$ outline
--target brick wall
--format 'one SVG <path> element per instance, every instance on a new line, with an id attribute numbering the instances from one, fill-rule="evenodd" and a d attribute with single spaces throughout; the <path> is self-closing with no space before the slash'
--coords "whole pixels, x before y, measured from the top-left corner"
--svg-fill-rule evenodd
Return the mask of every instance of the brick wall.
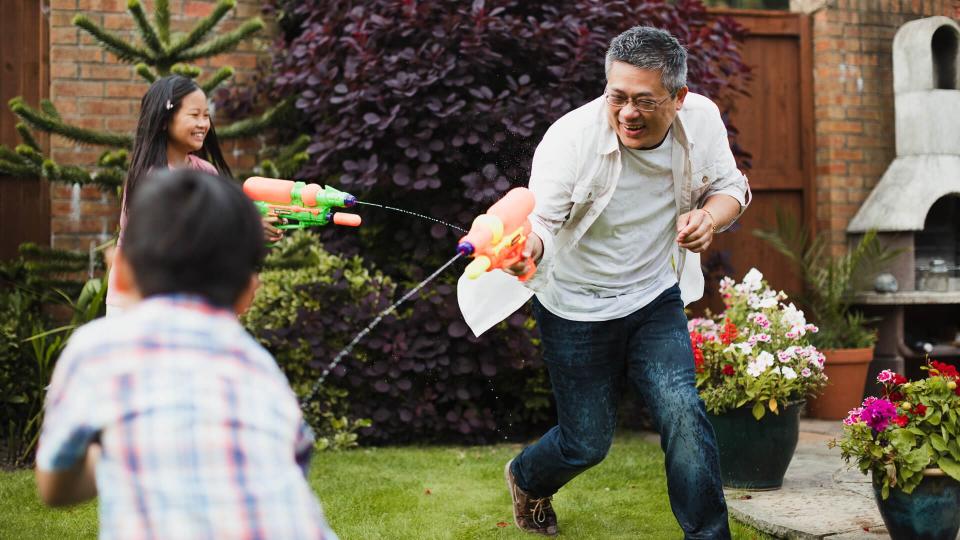
<path id="1" fill-rule="evenodd" d="M 897 29 L 908 21 L 933 15 L 960 16 L 960 0 L 795 0 L 793 7 L 813 13 L 813 46 L 816 149 L 817 229 L 829 232 L 833 251 L 839 253 L 845 249 L 847 225 L 895 157 L 892 43 Z"/>
<path id="2" fill-rule="evenodd" d="M 72 18 L 80 12 L 106 29 L 139 43 L 139 36 L 132 18 L 126 10 L 126 0 L 50 0 L 50 60 L 51 80 L 50 97 L 66 122 L 87 128 L 132 133 L 135 129 L 140 99 L 148 87 L 147 83 L 135 74 L 133 66 L 121 63 L 115 56 L 102 50 L 89 35 L 71 24 Z M 85 250 L 110 238 L 116 231 L 120 208 L 115 194 L 106 194 L 97 187 L 51 185 L 51 245 L 56 248 Z M 235 68 L 234 82 L 243 83 L 253 76 L 259 62 L 267 61 L 267 47 L 274 31 L 269 26 L 231 52 L 197 64 L 204 69 L 201 81 L 219 67 L 229 65 Z M 106 148 L 81 145 L 55 135 L 50 144 L 53 159 L 59 163 L 86 166 L 92 165 Z M 171 33 L 189 30 L 198 18 L 210 14 L 216 0 L 170 0 L 171 16 Z M 214 32 L 230 31 L 244 21 L 260 14 L 261 0 L 237 0 L 237 7 L 224 18 Z M 252 152 L 244 151 L 249 145 L 226 143 L 223 150 L 232 169 L 249 169 L 253 164 Z M 152 19 L 153 0 L 144 0 L 145 10 Z"/>

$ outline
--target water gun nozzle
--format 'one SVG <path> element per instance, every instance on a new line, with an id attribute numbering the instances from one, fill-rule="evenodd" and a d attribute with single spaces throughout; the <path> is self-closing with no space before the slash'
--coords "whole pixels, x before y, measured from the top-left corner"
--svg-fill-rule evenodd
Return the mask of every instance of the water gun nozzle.
<path id="1" fill-rule="evenodd" d="M 357 198 L 353 195 L 347 194 L 344 198 L 344 207 L 350 207 L 354 206 L 357 202 Z"/>
<path id="2" fill-rule="evenodd" d="M 475 252 L 475 248 L 472 243 L 468 242 L 462 242 L 458 244 L 456 251 L 460 254 L 464 256 L 470 256 Z"/>

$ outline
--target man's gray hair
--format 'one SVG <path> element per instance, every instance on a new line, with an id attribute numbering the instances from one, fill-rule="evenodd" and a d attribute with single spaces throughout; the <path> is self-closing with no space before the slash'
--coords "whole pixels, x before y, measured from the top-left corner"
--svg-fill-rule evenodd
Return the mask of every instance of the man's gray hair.
<path id="1" fill-rule="evenodd" d="M 612 40 L 605 59 L 605 70 L 608 77 L 614 61 L 624 62 L 638 68 L 650 70 L 659 70 L 661 74 L 661 82 L 673 97 L 686 84 L 687 68 L 687 52 L 677 39 L 666 31 L 647 26 L 636 26 L 619 35 Z"/>

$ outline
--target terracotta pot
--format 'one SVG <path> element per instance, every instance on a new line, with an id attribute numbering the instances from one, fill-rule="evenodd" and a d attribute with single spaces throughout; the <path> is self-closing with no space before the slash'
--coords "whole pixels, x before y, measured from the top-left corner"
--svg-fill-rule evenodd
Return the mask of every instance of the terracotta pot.
<path id="1" fill-rule="evenodd" d="M 808 401 L 807 406 L 808 415 L 815 418 L 834 420 L 845 419 L 849 411 L 861 404 L 865 387 L 868 368 L 873 356 L 873 347 L 855 349 L 830 349 L 821 351 L 826 357 L 824 370 L 828 378 L 827 385 L 822 394 Z"/>

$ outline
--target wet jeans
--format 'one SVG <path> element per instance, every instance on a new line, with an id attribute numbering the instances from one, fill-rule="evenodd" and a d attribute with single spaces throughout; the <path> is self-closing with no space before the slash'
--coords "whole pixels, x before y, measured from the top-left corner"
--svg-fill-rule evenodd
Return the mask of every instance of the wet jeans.
<path id="1" fill-rule="evenodd" d="M 726 506 L 722 490 L 715 436 L 695 387 L 693 356 L 679 289 L 675 285 L 649 304 L 624 318 L 598 322 L 569 321 L 550 313 L 535 298 L 533 308 L 542 339 L 544 359 L 548 368 L 557 406 L 558 423 L 536 442 L 523 450 L 513 461 L 512 471 L 520 488 L 535 497 L 550 496 L 580 473 L 602 461 L 611 446 L 616 423 L 617 404 L 624 385 L 628 384 L 647 405 L 660 436 L 665 457 L 668 491 L 672 510 L 687 538 L 729 538 Z M 644 510 L 638 507 L 637 514 L 641 518 Z"/>

